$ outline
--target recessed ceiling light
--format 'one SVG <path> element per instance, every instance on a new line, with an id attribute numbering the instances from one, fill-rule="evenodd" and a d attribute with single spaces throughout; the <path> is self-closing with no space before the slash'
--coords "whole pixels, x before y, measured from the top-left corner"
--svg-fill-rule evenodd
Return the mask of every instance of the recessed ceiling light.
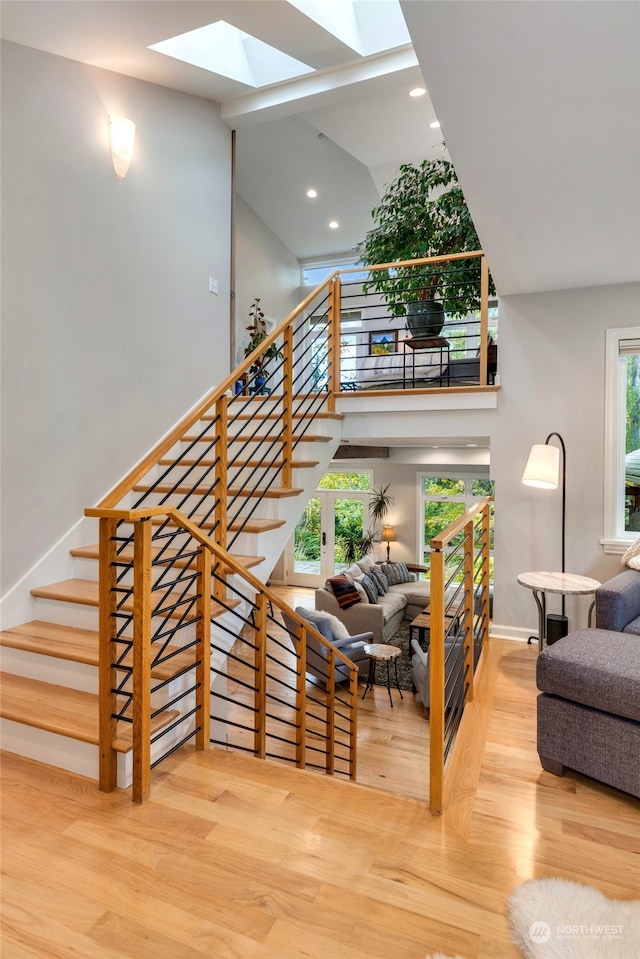
<path id="1" fill-rule="evenodd" d="M 334 220 L 333 220 L 329 222 L 329 228 L 334 229 L 338 229 L 339 225 L 338 221 Z"/>
<path id="2" fill-rule="evenodd" d="M 409 96 L 415 98 L 423 96 L 426 94 L 426 89 L 422 87 L 417 87 L 409 91 Z"/>
<path id="3" fill-rule="evenodd" d="M 435 129 L 441 128 L 440 127 L 440 122 L 436 120 L 436 121 L 430 123 L 430 128 Z"/>
<path id="4" fill-rule="evenodd" d="M 312 198 L 316 198 L 317 196 L 317 192 L 315 189 L 311 188 L 307 190 L 306 195 L 307 197 Z"/>
<path id="5" fill-rule="evenodd" d="M 465 445 L 469 448 L 474 448 L 478 446 L 478 444 L 474 443 L 468 443 Z"/>

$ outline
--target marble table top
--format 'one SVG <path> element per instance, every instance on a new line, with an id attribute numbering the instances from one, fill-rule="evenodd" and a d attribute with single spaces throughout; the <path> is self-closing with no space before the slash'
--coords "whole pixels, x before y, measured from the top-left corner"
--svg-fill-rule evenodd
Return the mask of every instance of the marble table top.
<path id="1" fill-rule="evenodd" d="M 536 571 L 519 574 L 517 578 L 518 583 L 533 590 L 566 595 L 577 595 L 593 593 L 602 584 L 594 579 L 576 574 L 550 571 Z"/>
<path id="2" fill-rule="evenodd" d="M 373 659 L 380 660 L 387 660 L 395 658 L 401 654 L 401 649 L 396 646 L 385 644 L 365 644 L 364 649 L 365 654 Z"/>

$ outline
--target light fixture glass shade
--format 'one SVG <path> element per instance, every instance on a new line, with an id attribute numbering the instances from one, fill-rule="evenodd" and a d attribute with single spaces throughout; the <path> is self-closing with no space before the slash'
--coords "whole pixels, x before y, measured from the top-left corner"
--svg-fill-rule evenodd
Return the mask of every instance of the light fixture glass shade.
<path id="1" fill-rule="evenodd" d="M 395 542 L 395 532 L 393 527 L 389 525 L 385 525 L 383 528 L 381 538 L 382 542 Z"/>
<path id="2" fill-rule="evenodd" d="M 135 124 L 130 119 L 120 116 L 110 116 L 109 121 L 110 145 L 115 173 L 118 178 L 125 178 L 133 156 L 135 137 Z"/>
<path id="3" fill-rule="evenodd" d="M 545 489 L 558 488 L 559 482 L 560 448 L 546 444 L 536 444 L 532 446 L 522 479 L 523 484 Z"/>

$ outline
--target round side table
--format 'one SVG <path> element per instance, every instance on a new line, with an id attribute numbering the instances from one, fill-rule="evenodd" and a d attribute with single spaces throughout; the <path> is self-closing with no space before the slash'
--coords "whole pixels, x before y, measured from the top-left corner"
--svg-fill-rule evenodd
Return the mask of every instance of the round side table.
<path id="1" fill-rule="evenodd" d="M 397 670 L 397 660 L 401 653 L 401 649 L 396 646 L 384 644 L 365 644 L 364 649 L 365 654 L 369 659 L 369 673 L 365 689 L 362 698 L 364 699 L 367 693 L 375 684 L 375 667 L 377 662 L 386 662 L 386 684 L 391 705 L 393 707 L 390 685 L 390 664 L 393 659 L 394 665 L 396 686 L 403 700 L 403 697 L 399 682 Z"/>

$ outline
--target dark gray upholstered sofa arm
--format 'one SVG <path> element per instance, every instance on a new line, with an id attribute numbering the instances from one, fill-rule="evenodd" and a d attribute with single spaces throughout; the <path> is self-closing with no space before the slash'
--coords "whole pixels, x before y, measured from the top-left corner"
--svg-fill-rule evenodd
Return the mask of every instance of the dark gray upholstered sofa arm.
<path id="1" fill-rule="evenodd" d="M 596 628 L 622 632 L 627 625 L 640 617 L 640 571 L 628 568 L 598 588 L 595 593 L 596 603 Z"/>

